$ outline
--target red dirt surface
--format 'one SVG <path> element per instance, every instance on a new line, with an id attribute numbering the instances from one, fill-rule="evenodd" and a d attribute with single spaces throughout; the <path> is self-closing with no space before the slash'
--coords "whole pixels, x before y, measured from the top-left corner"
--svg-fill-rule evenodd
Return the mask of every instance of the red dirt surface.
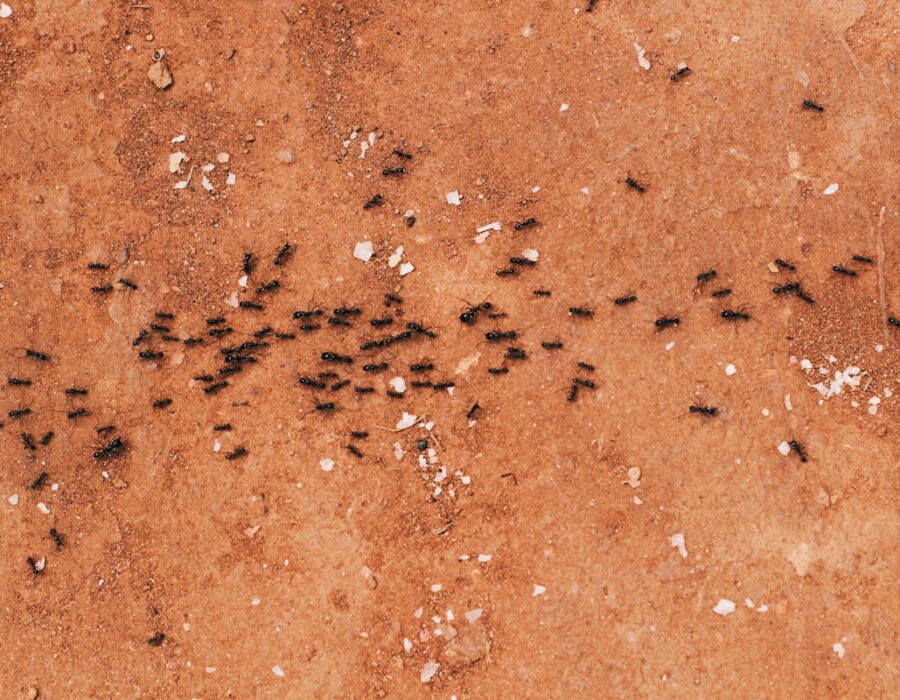
<path id="1" fill-rule="evenodd" d="M 898 9 L 888 2 L 642 4 L 521 2 L 385 3 L 167 1 L 50 3 L 7 0 L 13 13 L 0 21 L 0 330 L 2 334 L 0 547 L 0 696 L 12 698 L 392 698 L 890 697 L 897 687 L 898 416 L 900 317 Z M 222 347 L 248 342 L 264 326 L 298 335 L 249 352 L 257 359 L 212 395 L 193 376 L 218 372 Z M 434 331 L 361 352 L 363 341 L 403 331 L 410 321 Z M 298 381 L 330 370 L 353 384 L 338 390 L 305 388 Z M 486 300 L 506 317 L 461 324 L 459 313 Z M 175 82 L 160 90 L 146 76 L 159 49 Z M 291 312 L 318 308 L 321 329 L 303 333 Z M 530 248 L 539 260 L 507 278 L 495 274 Z M 341 305 L 364 310 L 345 328 L 325 321 Z M 222 315 L 234 333 L 217 340 L 203 319 Z M 404 276 L 387 263 L 399 246 L 415 270 Z M 825 399 L 836 370 L 857 384 Z M 795 280 L 815 302 L 771 291 Z M 126 447 L 103 460 L 93 455 L 117 435 Z M 256 260 L 245 289 L 238 284 L 245 252 Z M 323 363 L 322 351 L 353 355 L 352 365 Z M 479 245 L 475 229 L 495 221 L 503 225 Z M 422 419 L 409 430 L 394 430 L 404 411 Z M 402 398 L 386 395 L 395 375 L 407 381 Z M 352 256 L 361 241 L 374 244 L 369 263 Z M 454 381 L 453 394 L 411 384 Z M 518 333 L 511 342 L 488 342 L 491 330 Z M 567 401 L 575 377 L 595 383 Z M 407 368 L 427 359 L 437 368 L 425 376 Z M 527 352 L 526 360 L 502 358 L 509 344 Z M 689 412 L 691 404 L 717 407 L 712 418 Z M 171 328 L 131 342 L 153 322 Z M 793 439 L 810 458 L 777 450 Z M 379 331 L 367 322 L 388 314 L 394 325 Z M 173 174 L 167 164 L 176 150 L 188 157 Z M 263 310 L 230 307 L 231 293 Z M 679 317 L 677 327 L 655 328 L 662 315 Z M 283 265 L 272 264 L 285 242 L 293 246 Z M 361 366 L 382 361 L 391 369 L 369 374 Z M 768 269 L 780 257 L 797 271 Z M 729 322 L 725 308 L 750 315 Z M 273 279 L 278 291 L 253 292 Z"/>

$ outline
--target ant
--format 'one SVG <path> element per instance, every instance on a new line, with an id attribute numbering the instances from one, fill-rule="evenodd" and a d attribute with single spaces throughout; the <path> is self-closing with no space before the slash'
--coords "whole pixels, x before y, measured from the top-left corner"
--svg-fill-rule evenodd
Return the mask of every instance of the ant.
<path id="1" fill-rule="evenodd" d="M 126 278 L 120 278 L 118 281 L 119 284 L 132 290 L 138 290 L 138 286 L 130 280 Z"/>
<path id="2" fill-rule="evenodd" d="M 231 423 L 223 423 L 221 424 L 217 424 L 212 427 L 213 431 L 220 432 L 224 432 L 231 431 L 232 427 Z"/>
<path id="3" fill-rule="evenodd" d="M 774 260 L 774 264 L 780 268 L 785 269 L 791 271 L 796 271 L 796 267 L 792 264 L 782 259 L 778 258 Z"/>
<path id="4" fill-rule="evenodd" d="M 593 318 L 593 311 L 589 309 L 582 307 L 572 306 L 574 307 L 569 307 L 568 311 L 570 315 L 575 316 L 587 318 Z"/>
<path id="5" fill-rule="evenodd" d="M 229 385 L 228 381 L 223 380 L 214 384 L 209 385 L 203 389 L 204 393 L 209 394 L 214 394 L 221 390 Z"/>
<path id="6" fill-rule="evenodd" d="M 510 264 L 520 266 L 528 266 L 532 267 L 536 265 L 536 261 L 525 258 L 512 256 L 509 259 Z"/>
<path id="7" fill-rule="evenodd" d="M 711 296 L 715 298 L 721 298 L 729 296 L 733 293 L 731 288 L 723 288 L 712 292 Z"/>
<path id="8" fill-rule="evenodd" d="M 110 443 L 92 454 L 95 460 L 100 460 L 105 459 L 124 449 L 125 444 L 121 437 L 115 437 Z"/>
<path id="9" fill-rule="evenodd" d="M 801 462 L 806 463 L 809 458 L 808 454 L 805 452 L 803 448 L 796 440 L 792 439 L 788 444 L 794 452 L 796 452 Z"/>
<path id="10" fill-rule="evenodd" d="M 300 377 L 299 382 L 302 386 L 307 386 L 314 389 L 324 389 L 326 385 L 324 383 L 308 377 Z"/>
<path id="11" fill-rule="evenodd" d="M 574 386 L 583 387 L 591 389 L 595 389 L 596 387 L 595 383 L 591 380 L 584 379 L 579 377 L 571 378 Z"/>
<path id="12" fill-rule="evenodd" d="M 30 434 L 25 432 L 19 434 L 25 448 L 31 451 L 36 451 L 36 446 Z"/>
<path id="13" fill-rule="evenodd" d="M 394 318 L 389 316 L 385 316 L 387 317 L 372 319 L 370 321 L 370 325 L 377 328 L 384 327 L 393 324 Z"/>
<path id="14" fill-rule="evenodd" d="M 444 382 L 438 382 L 433 384 L 433 389 L 437 391 L 454 388 L 456 384 L 452 381 L 446 381 Z"/>
<path id="15" fill-rule="evenodd" d="M 264 310 L 264 306 L 256 302 L 251 301 L 247 300 L 239 301 L 239 307 L 241 308 L 255 310 L 260 311 Z"/>
<path id="16" fill-rule="evenodd" d="M 710 269 L 697 275 L 696 279 L 699 284 L 704 284 L 712 279 L 717 276 L 717 271 L 714 269 Z"/>
<path id="17" fill-rule="evenodd" d="M 357 386 L 353 388 L 356 394 L 367 394 L 374 393 L 375 389 L 373 387 Z"/>
<path id="18" fill-rule="evenodd" d="M 344 447 L 352 454 L 356 457 L 360 459 L 364 457 L 363 453 L 357 448 L 353 444 L 348 444 Z"/>
<path id="19" fill-rule="evenodd" d="M 37 351 L 26 347 L 26 356 L 36 359 L 40 361 L 50 361 L 50 356 L 42 352 Z"/>
<path id="20" fill-rule="evenodd" d="M 29 565 L 33 574 L 36 575 L 40 575 L 43 570 L 43 566 L 39 566 L 39 564 L 32 556 L 27 557 L 27 562 Z"/>
<path id="21" fill-rule="evenodd" d="M 150 329 L 155 332 L 164 333 L 169 333 L 171 329 L 167 326 L 165 326 L 158 324 L 151 324 Z"/>
<path id="22" fill-rule="evenodd" d="M 228 335 L 233 332 L 233 328 L 229 326 L 224 328 L 215 328 L 209 331 L 209 335 L 213 337 Z"/>
<path id="23" fill-rule="evenodd" d="M 655 325 L 657 330 L 661 330 L 671 326 L 678 326 L 680 323 L 680 318 L 677 316 L 667 317 L 669 316 L 663 316 L 655 320 Z"/>
<path id="24" fill-rule="evenodd" d="M 286 242 L 279 251 L 273 261 L 273 265 L 279 266 L 286 262 L 290 255 L 292 251 L 292 246 Z"/>
<path id="25" fill-rule="evenodd" d="M 267 326 L 260 329 L 253 334 L 254 338 L 260 339 L 272 334 L 273 330 L 272 326 Z"/>
<path id="26" fill-rule="evenodd" d="M 485 333 L 486 340 L 490 342 L 497 342 L 505 340 L 515 340 L 518 336 L 518 332 L 513 330 L 509 331 L 503 331 L 497 330 L 495 331 L 490 331 Z"/>
<path id="27" fill-rule="evenodd" d="M 496 275 L 501 277 L 514 276 L 518 274 L 516 268 L 503 268 L 496 271 Z"/>
<path id="28" fill-rule="evenodd" d="M 418 323 L 414 322 L 408 322 L 407 325 L 407 329 L 425 335 L 430 338 L 436 338 L 437 334 L 433 331 L 425 327 Z"/>
<path id="29" fill-rule="evenodd" d="M 349 385 L 352 382 L 348 379 L 344 379 L 339 381 L 332 384 L 330 388 L 333 393 Z"/>
<path id="30" fill-rule="evenodd" d="M 590 372 L 595 372 L 595 365 L 586 362 L 580 361 L 576 364 L 580 368 Z"/>
<path id="31" fill-rule="evenodd" d="M 853 255 L 852 258 L 854 261 L 866 264 L 874 264 L 874 260 L 872 258 L 860 255 Z"/>
<path id="32" fill-rule="evenodd" d="M 218 374 L 221 376 L 228 376 L 243 371 L 242 366 L 238 365 L 232 365 L 223 367 L 218 370 Z M 206 391 L 206 389 L 203 390 Z"/>
<path id="33" fill-rule="evenodd" d="M 207 374 L 202 375 L 196 375 L 191 378 L 195 381 L 206 382 L 212 382 L 214 378 L 213 375 Z"/>
<path id="34" fill-rule="evenodd" d="M 30 415 L 32 412 L 30 408 L 24 407 L 25 408 L 11 410 L 7 413 L 9 418 L 17 419 L 26 416 Z"/>
<path id="35" fill-rule="evenodd" d="M 95 294 L 107 294 L 113 291 L 113 285 L 103 285 L 101 286 L 92 286 L 90 289 L 91 292 Z"/>
<path id="36" fill-rule="evenodd" d="M 821 105 L 809 99 L 804 99 L 802 102 L 802 107 L 806 109 L 818 112 L 824 112 L 825 108 Z"/>
<path id="37" fill-rule="evenodd" d="M 293 319 L 310 318 L 314 316 L 321 316 L 323 313 L 322 309 L 316 307 L 312 309 L 294 311 L 292 315 Z"/>
<path id="38" fill-rule="evenodd" d="M 164 398 L 157 400 L 153 401 L 152 406 L 156 409 L 160 409 L 165 408 L 172 404 L 172 398 Z"/>
<path id="39" fill-rule="evenodd" d="M 690 413 L 697 414 L 706 417 L 715 417 L 718 412 L 718 408 L 712 406 L 708 406 L 697 404 L 692 404 L 689 409 Z"/>
<path id="40" fill-rule="evenodd" d="M 281 340 L 292 340 L 296 339 L 296 335 L 294 333 L 280 332 L 276 332 L 275 337 Z"/>
<path id="41" fill-rule="evenodd" d="M 148 360 L 161 359 L 164 355 L 164 353 L 160 351 L 143 351 L 139 352 L 140 359 Z"/>
<path id="42" fill-rule="evenodd" d="M 163 320 L 174 320 L 175 316 L 171 313 L 158 311 L 154 314 L 156 318 Z"/>
<path id="43" fill-rule="evenodd" d="M 477 319 L 477 314 L 482 311 L 490 311 L 493 307 L 492 302 L 486 301 L 477 305 L 471 305 L 467 310 L 460 314 L 459 319 L 463 324 L 473 324 Z"/>
<path id="44" fill-rule="evenodd" d="M 413 156 L 410 154 L 399 149 L 395 148 L 392 152 L 392 154 L 397 156 L 404 160 L 411 160 Z"/>
<path id="45" fill-rule="evenodd" d="M 70 421 L 80 417 L 85 416 L 90 414 L 86 408 L 81 407 L 77 409 L 67 413 L 67 417 Z"/>
<path id="46" fill-rule="evenodd" d="M 281 286 L 279 280 L 273 280 L 260 286 L 255 289 L 255 293 L 259 294 L 277 290 Z"/>
<path id="47" fill-rule="evenodd" d="M 314 410 L 322 412 L 327 412 L 334 411 L 337 405 L 333 402 L 326 402 L 322 403 L 317 403 Z"/>
<path id="48" fill-rule="evenodd" d="M 356 316 L 362 314 L 361 309 L 355 306 L 351 307 L 339 307 L 334 309 L 333 314 L 336 316 Z"/>
<path id="49" fill-rule="evenodd" d="M 351 327 L 352 325 L 350 322 L 336 317 L 328 317 L 328 324 L 343 327 Z"/>
<path id="50" fill-rule="evenodd" d="M 510 346 L 504 354 L 505 359 L 519 360 L 523 360 L 527 359 L 527 354 L 523 349 L 511 346 Z"/>
<path id="51" fill-rule="evenodd" d="M 424 381 L 419 380 L 410 382 L 413 388 L 429 388 L 434 386 L 433 382 L 429 381 Z"/>
<path id="52" fill-rule="evenodd" d="M 892 316 L 888 316 L 888 322 L 889 324 L 894 326 L 900 328 L 900 319 L 897 318 Z"/>
<path id="53" fill-rule="evenodd" d="M 684 78 L 692 72 L 688 66 L 682 66 L 672 73 L 669 79 L 673 82 L 677 82 Z"/>
<path id="54" fill-rule="evenodd" d="M 366 431 L 353 431 L 350 433 L 352 439 L 365 439 L 369 437 L 369 433 Z"/>
<path id="55" fill-rule="evenodd" d="M 549 297 L 553 294 L 551 291 L 542 289 L 537 289 L 532 291 L 532 294 L 537 297 Z"/>
<path id="56" fill-rule="evenodd" d="M 727 320 L 750 320 L 752 316 L 740 310 L 725 309 L 720 313 L 721 317 Z"/>
<path id="57" fill-rule="evenodd" d="M 592 12 L 597 1 L 598 0 L 588 0 L 587 5 L 584 11 L 587 13 L 591 13 Z"/>
<path id="58" fill-rule="evenodd" d="M 62 550 L 64 541 L 62 535 L 58 532 L 56 528 L 50 528 L 49 533 L 50 537 L 54 540 L 56 547 L 57 551 Z"/>
<path id="59" fill-rule="evenodd" d="M 646 186 L 640 183 L 630 176 L 626 178 L 625 182 L 628 187 L 642 193 L 646 192 Z"/>
<path id="60" fill-rule="evenodd" d="M 364 372 L 372 373 L 376 373 L 384 371 L 390 368 L 387 362 L 383 362 L 379 364 L 367 364 L 362 367 Z"/>
<path id="61" fill-rule="evenodd" d="M 149 639 L 147 641 L 148 644 L 155 647 L 158 647 L 162 645 L 166 638 L 165 634 L 160 632 Z"/>
<path id="62" fill-rule="evenodd" d="M 405 167 L 399 166 L 401 167 L 389 168 L 385 168 L 381 171 L 383 176 L 400 176 L 406 173 Z"/>
<path id="63" fill-rule="evenodd" d="M 403 303 L 403 299 L 393 294 L 388 293 L 384 295 L 385 302 L 385 306 L 391 306 L 392 302 L 399 305 Z"/>
<path id="64" fill-rule="evenodd" d="M 567 402 L 576 402 L 579 388 L 579 385 L 574 382 L 567 396 Z"/>
<path id="65" fill-rule="evenodd" d="M 624 296 L 618 297 L 614 300 L 614 304 L 618 306 L 624 306 L 628 305 L 637 301 L 637 296 L 633 294 L 628 294 Z"/>
<path id="66" fill-rule="evenodd" d="M 366 210 L 373 208 L 380 205 L 383 201 L 383 196 L 380 194 L 376 194 L 363 205 L 363 209 Z"/>
<path id="67" fill-rule="evenodd" d="M 332 352 L 325 352 L 321 353 L 320 358 L 324 361 L 348 364 L 353 364 L 353 358 L 349 356 L 345 356 Z"/>
<path id="68" fill-rule="evenodd" d="M 87 265 L 88 269 L 95 270 L 108 270 L 108 265 L 104 263 L 96 262 L 92 262 Z"/>
<path id="69" fill-rule="evenodd" d="M 557 350 L 563 348 L 563 343 L 560 341 L 542 341 L 541 345 L 544 349 L 551 350 Z"/>
<path id="70" fill-rule="evenodd" d="M 36 479 L 32 482 L 31 487 L 32 490 L 36 490 L 40 488 L 45 484 L 47 480 L 49 475 L 45 472 L 41 472 Z"/>
<path id="71" fill-rule="evenodd" d="M 40 444 L 44 446 L 48 445 L 54 437 L 55 433 L 53 431 L 49 431 L 43 435 L 40 440 Z"/>
<path id="72" fill-rule="evenodd" d="M 253 268 L 253 257 L 252 253 L 248 252 L 243 254 L 242 272 L 243 270 L 244 274 L 249 276 L 252 272 Z"/>
<path id="73" fill-rule="evenodd" d="M 831 267 L 834 272 L 845 276 L 854 277 L 857 275 L 856 271 L 845 268 L 840 265 L 835 265 Z"/>
<path id="74" fill-rule="evenodd" d="M 476 402 L 470 408 L 467 412 L 467 419 L 471 420 L 474 419 L 479 409 L 482 407 Z"/>
<path id="75" fill-rule="evenodd" d="M 227 320 L 223 317 L 215 317 L 206 319 L 206 324 L 210 326 L 223 325 Z"/>
<path id="76" fill-rule="evenodd" d="M 409 370 L 413 372 L 426 372 L 434 370 L 434 364 L 430 362 L 423 362 L 420 363 L 409 365 Z"/>
<path id="77" fill-rule="evenodd" d="M 241 446 L 230 452 L 225 455 L 227 460 L 232 461 L 241 457 L 246 456 L 248 452 L 245 447 Z"/>
<path id="78" fill-rule="evenodd" d="M 514 230 L 522 230 L 536 226 L 539 223 L 535 217 L 529 217 L 522 221 L 518 222 L 514 224 Z"/>
<path id="79" fill-rule="evenodd" d="M 316 324 L 301 324 L 298 329 L 302 332 L 311 332 L 320 329 L 322 325 Z"/>
<path id="80" fill-rule="evenodd" d="M 8 384 L 12 386 L 31 386 L 33 382 L 29 379 L 24 379 L 20 378 L 10 377 L 8 380 Z"/>

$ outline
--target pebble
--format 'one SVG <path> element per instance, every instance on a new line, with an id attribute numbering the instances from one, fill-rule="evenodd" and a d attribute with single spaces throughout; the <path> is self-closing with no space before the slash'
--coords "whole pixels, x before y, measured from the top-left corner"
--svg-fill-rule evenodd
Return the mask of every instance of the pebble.
<path id="1" fill-rule="evenodd" d="M 286 164 L 291 164 L 294 160 L 294 155 L 292 149 L 288 148 L 277 150 L 276 155 L 276 159 L 280 162 Z"/>

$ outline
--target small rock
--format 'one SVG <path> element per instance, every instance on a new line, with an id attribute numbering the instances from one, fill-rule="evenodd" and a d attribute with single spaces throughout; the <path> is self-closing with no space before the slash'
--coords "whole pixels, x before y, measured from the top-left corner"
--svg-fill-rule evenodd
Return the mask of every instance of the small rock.
<path id="1" fill-rule="evenodd" d="M 443 661 L 452 669 L 456 669 L 474 664 L 484 658 L 490 650 L 490 642 L 486 629 L 483 625 L 473 625 L 464 626 L 456 636 L 447 643 L 442 652 Z"/>
<path id="2" fill-rule="evenodd" d="M 162 60 L 151 64 L 147 74 L 148 78 L 158 89 L 163 90 L 169 87 L 173 82 L 173 77 L 165 62 Z"/>
<path id="3" fill-rule="evenodd" d="M 276 152 L 276 157 L 278 161 L 282 163 L 289 164 L 294 161 L 294 155 L 292 149 L 288 148 L 284 148 Z"/>

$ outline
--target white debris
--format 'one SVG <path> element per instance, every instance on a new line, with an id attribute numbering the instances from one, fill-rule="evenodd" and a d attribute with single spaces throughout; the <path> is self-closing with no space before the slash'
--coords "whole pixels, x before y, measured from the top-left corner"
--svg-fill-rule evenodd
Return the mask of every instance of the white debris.
<path id="1" fill-rule="evenodd" d="M 184 142 L 186 138 L 186 134 L 179 134 L 172 138 L 171 141 L 172 144 L 175 144 Z"/>
<path id="2" fill-rule="evenodd" d="M 785 394 L 784 397 L 784 404 L 785 408 L 788 412 L 793 410 L 793 406 L 791 400 L 791 395 L 789 394 Z"/>
<path id="3" fill-rule="evenodd" d="M 683 533 L 677 533 L 672 535 L 670 539 L 671 546 L 677 548 L 681 557 L 686 559 L 688 555 L 685 544 L 685 538 Z"/>
<path id="4" fill-rule="evenodd" d="M 389 380 L 389 383 L 393 390 L 399 393 L 404 393 L 406 390 L 406 385 L 404 377 L 397 376 Z"/>
<path id="5" fill-rule="evenodd" d="M 461 203 L 461 194 L 457 191 L 451 191 L 446 194 L 446 199 L 447 203 L 458 207 Z"/>
<path id="6" fill-rule="evenodd" d="M 844 371 L 835 370 L 833 380 L 826 385 L 823 381 L 812 385 L 826 400 L 833 396 L 841 394 L 845 385 L 855 390 L 861 384 L 861 368 L 850 365 Z M 826 369 L 824 374 L 829 373 Z"/>
<path id="7" fill-rule="evenodd" d="M 488 554 L 479 554 L 477 560 L 481 563 L 486 563 L 491 561 L 492 559 L 492 555 Z"/>
<path id="8" fill-rule="evenodd" d="M 878 405 L 881 403 L 881 399 L 877 396 L 872 396 L 869 400 L 869 405 L 867 410 L 870 415 L 876 415 L 878 409 Z"/>
<path id="9" fill-rule="evenodd" d="M 232 292 L 227 298 L 226 296 L 225 304 L 234 308 L 238 308 L 239 304 L 237 292 Z"/>
<path id="10" fill-rule="evenodd" d="M 215 169 L 215 165 L 211 163 L 206 163 L 208 164 L 203 165 L 201 169 L 203 173 L 207 173 L 207 174 L 211 172 Z"/>
<path id="11" fill-rule="evenodd" d="M 874 347 L 875 351 L 879 353 L 883 352 L 884 348 L 885 347 L 881 344 L 876 344 Z"/>
<path id="12" fill-rule="evenodd" d="M 176 151 L 178 152 L 171 153 L 168 158 L 168 168 L 170 173 L 174 174 L 180 171 L 182 163 L 186 157 L 186 153 L 182 151 Z"/>
<path id="13" fill-rule="evenodd" d="M 213 191 L 214 187 L 208 178 L 204 175 L 201 180 L 201 184 L 206 191 Z"/>
<path id="14" fill-rule="evenodd" d="M 12 15 L 12 8 L 8 5 L 4 3 L 0 3 L 0 19 L 6 19 Z"/>
<path id="15" fill-rule="evenodd" d="M 665 348 L 667 351 L 671 351 L 675 346 L 675 341 L 671 341 L 666 344 Z"/>
<path id="16" fill-rule="evenodd" d="M 731 38 L 731 42 L 733 43 L 737 43 L 740 41 L 741 37 L 738 35 L 732 35 Z"/>
<path id="17" fill-rule="evenodd" d="M 396 430 L 401 431 L 411 427 L 417 422 L 418 418 L 416 415 L 410 414 L 404 411 L 401 418 L 396 425 Z"/>
<path id="18" fill-rule="evenodd" d="M 19 500 L 19 495 L 17 494 L 13 494 L 8 497 L 8 502 L 12 505 L 14 506 L 18 504 Z"/>
<path id="19" fill-rule="evenodd" d="M 277 665 L 272 668 L 272 672 L 278 677 L 283 677 L 285 676 L 284 671 Z"/>
<path id="20" fill-rule="evenodd" d="M 823 192 L 824 195 L 828 196 L 832 195 L 838 191 L 839 187 L 838 183 L 831 183 Z"/>
<path id="21" fill-rule="evenodd" d="M 393 444 L 394 451 L 394 455 L 397 461 L 402 461 L 404 455 L 404 451 L 401 444 L 398 441 Z"/>
<path id="22" fill-rule="evenodd" d="M 567 103 L 561 103 L 559 111 L 561 112 L 565 112 L 569 110 L 569 104 Z"/>
<path id="23" fill-rule="evenodd" d="M 213 452 L 217 453 L 221 451 L 221 447 L 222 447 L 220 442 L 217 438 L 214 442 L 213 448 Z"/>
<path id="24" fill-rule="evenodd" d="M 734 612 L 736 608 L 735 603 L 727 599 L 720 599 L 712 611 L 721 616 L 727 616 Z"/>
<path id="25" fill-rule="evenodd" d="M 842 643 L 838 642 L 832 645 L 832 649 L 837 655 L 839 659 L 843 659 L 846 651 Z"/>
<path id="26" fill-rule="evenodd" d="M 430 660 L 429 662 L 425 663 L 420 674 L 420 681 L 423 683 L 429 683 L 438 671 L 440 667 L 439 663 Z"/>
<path id="27" fill-rule="evenodd" d="M 801 368 L 807 371 L 811 370 L 813 367 L 812 363 L 809 359 L 805 358 L 800 361 L 800 364 Z"/>
<path id="28" fill-rule="evenodd" d="M 433 592 L 440 592 L 442 589 L 442 584 L 438 583 L 437 583 L 430 585 L 430 590 Z"/>
<path id="29" fill-rule="evenodd" d="M 767 417 L 771 414 L 770 413 L 769 409 L 765 408 L 763 408 L 761 412 L 763 416 Z"/>
<path id="30" fill-rule="evenodd" d="M 502 227 L 501 222 L 497 221 L 478 227 L 476 230 L 477 233 L 483 233 L 493 231 L 500 231 Z"/>
<path id="31" fill-rule="evenodd" d="M 243 288 L 247 288 L 248 284 L 248 275 L 245 274 L 240 277 L 237 282 L 239 286 Z"/>
<path id="32" fill-rule="evenodd" d="M 528 260 L 533 262 L 537 262 L 539 258 L 539 251 L 535 249 L 530 248 L 523 251 L 523 257 Z"/>
<path id="33" fill-rule="evenodd" d="M 754 608 L 755 607 L 754 603 L 751 598 L 746 598 L 744 602 L 746 607 L 750 608 Z"/>
<path id="34" fill-rule="evenodd" d="M 221 164 L 227 164 L 230 160 L 230 154 L 225 152 L 218 153 L 216 158 L 217 162 Z"/>
<path id="35" fill-rule="evenodd" d="M 635 42 L 633 45 L 636 51 L 639 65 L 642 69 L 647 70 L 651 69 L 651 62 L 646 57 L 646 53 L 645 49 Z"/>
<path id="36" fill-rule="evenodd" d="M 403 262 L 400 266 L 399 270 L 400 276 L 405 276 L 411 273 L 415 268 L 413 264 L 408 262 Z"/>
<path id="37" fill-rule="evenodd" d="M 473 239 L 476 244 L 483 244 L 490 234 L 490 230 L 482 233 L 477 234 Z"/>
<path id="38" fill-rule="evenodd" d="M 476 622 L 482 615 L 484 609 L 478 608 L 471 610 L 464 613 L 464 617 L 468 623 L 472 624 Z"/>
<path id="39" fill-rule="evenodd" d="M 254 597 L 253 599 L 252 597 L 250 604 L 253 606 L 258 606 L 261 602 L 260 598 L 258 597 Z"/>
<path id="40" fill-rule="evenodd" d="M 782 455 L 787 456 L 790 452 L 790 446 L 785 440 L 778 445 L 777 449 Z"/>
<path id="41" fill-rule="evenodd" d="M 320 466 L 323 471 L 328 472 L 332 471 L 335 464 L 334 460 L 328 458 L 324 458 L 320 460 Z"/>
<path id="42" fill-rule="evenodd" d="M 768 611 L 768 606 L 765 604 L 760 604 L 756 609 L 757 613 L 758 612 L 764 613 Z"/>
<path id="43" fill-rule="evenodd" d="M 37 503 L 37 507 L 42 513 L 46 514 L 50 514 L 50 509 L 42 502 Z"/>
<path id="44" fill-rule="evenodd" d="M 729 363 L 725 368 L 725 371 L 726 375 L 731 376 L 735 374 L 737 370 L 734 364 Z"/>
<path id="45" fill-rule="evenodd" d="M 34 567 L 35 571 L 40 572 L 45 568 L 46 562 L 46 557 L 42 557 L 37 561 L 35 562 Z"/>
<path id="46" fill-rule="evenodd" d="M 374 254 L 373 245 L 371 241 L 357 242 L 352 253 L 354 257 L 364 262 L 368 262 Z"/>
<path id="47" fill-rule="evenodd" d="M 536 597 L 541 595 L 546 592 L 546 587 L 542 585 L 538 584 L 534 584 L 534 587 L 532 595 Z"/>
<path id="48" fill-rule="evenodd" d="M 388 262 L 389 267 L 393 269 L 401 262 L 404 252 L 404 246 L 399 246 L 396 250 L 394 254 L 389 257 Z"/>

